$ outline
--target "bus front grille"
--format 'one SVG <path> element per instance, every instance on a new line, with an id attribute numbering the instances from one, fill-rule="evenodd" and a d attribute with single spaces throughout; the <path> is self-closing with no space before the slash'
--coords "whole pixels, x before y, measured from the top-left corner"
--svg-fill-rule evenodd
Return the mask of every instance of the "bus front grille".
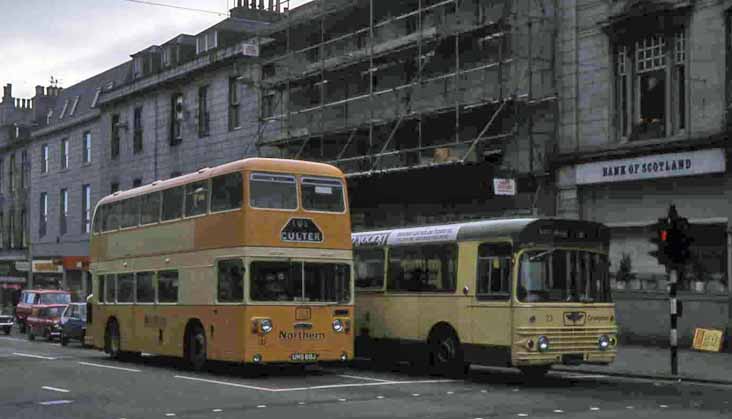
<path id="1" fill-rule="evenodd" d="M 519 327 L 517 334 L 518 340 L 531 339 L 535 341 L 540 336 L 544 336 L 548 338 L 549 342 L 549 348 L 547 353 L 566 353 L 596 351 L 598 350 L 598 338 L 602 335 L 606 335 L 610 337 L 617 337 L 617 327 L 577 327 L 549 328 Z M 613 352 L 616 348 L 615 345 L 607 350 Z"/>

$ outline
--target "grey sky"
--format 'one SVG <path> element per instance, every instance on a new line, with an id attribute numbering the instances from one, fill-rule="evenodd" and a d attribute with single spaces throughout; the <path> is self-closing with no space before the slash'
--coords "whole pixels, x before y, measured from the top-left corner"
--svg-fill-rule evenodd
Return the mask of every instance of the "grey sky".
<path id="1" fill-rule="evenodd" d="M 226 17 L 211 14 L 136 3 L 124 0 L 0 0 L 0 84 L 12 83 L 14 97 L 32 97 L 35 85 L 48 85 L 51 76 L 60 80 L 60 87 L 67 87 L 128 60 L 130 55 L 151 45 L 164 42 L 181 33 L 195 34 Z M 156 0 L 153 2 L 226 13 L 235 0 Z M 289 0 L 292 8 L 311 0 Z"/>

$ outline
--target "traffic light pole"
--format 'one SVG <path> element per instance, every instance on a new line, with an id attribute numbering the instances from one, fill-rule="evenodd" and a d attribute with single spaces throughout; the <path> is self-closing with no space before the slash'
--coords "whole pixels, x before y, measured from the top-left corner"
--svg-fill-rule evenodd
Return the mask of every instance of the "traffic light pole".
<path id="1" fill-rule="evenodd" d="M 677 321 L 677 311 L 678 307 L 677 300 L 677 287 L 678 273 L 677 268 L 673 267 L 670 271 L 669 289 L 670 311 L 670 337 L 671 375 L 678 375 L 678 359 L 677 348 L 678 344 Z"/>

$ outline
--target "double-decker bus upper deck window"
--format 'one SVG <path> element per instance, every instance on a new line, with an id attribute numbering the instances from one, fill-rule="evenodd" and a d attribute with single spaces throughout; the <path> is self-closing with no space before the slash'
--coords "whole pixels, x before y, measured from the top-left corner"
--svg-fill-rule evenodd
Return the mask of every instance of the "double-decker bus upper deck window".
<path id="1" fill-rule="evenodd" d="M 446 291 L 454 291 L 456 287 L 457 259 L 457 249 L 455 244 L 441 244 L 433 245 L 400 246 L 389 249 L 389 267 L 387 289 L 397 291 L 427 292 Z"/>
<path id="2" fill-rule="evenodd" d="M 121 209 L 120 226 L 121 228 L 132 227 L 139 225 L 139 210 L 140 212 L 139 197 L 133 197 L 125 200 L 120 203 Z"/>
<path id="3" fill-rule="evenodd" d="M 211 211 L 214 212 L 240 208 L 242 204 L 242 176 L 240 172 L 236 172 L 212 178 L 211 197 Z"/>
<path id="4" fill-rule="evenodd" d="M 186 207 L 185 216 L 187 217 L 205 214 L 208 209 L 208 180 L 195 182 L 185 185 L 185 191 L 186 197 L 185 201 Z"/>
<path id="5" fill-rule="evenodd" d="M 243 302 L 243 298 L 244 292 L 243 283 L 244 267 L 241 259 L 234 259 L 230 260 L 223 260 L 218 262 L 218 302 Z"/>
<path id="6" fill-rule="evenodd" d="M 362 249 L 354 250 L 354 263 L 356 274 L 356 287 L 364 289 L 383 289 L 385 269 L 384 249 L 380 248 Z"/>
<path id="7" fill-rule="evenodd" d="M 136 275 L 136 301 L 139 303 L 151 303 L 155 301 L 154 284 L 153 285 L 154 272 L 137 272 Z"/>
<path id="8" fill-rule="evenodd" d="M 162 191 L 162 214 L 161 219 L 164 221 L 177 219 L 182 217 L 184 192 L 183 187 L 181 186 Z"/>
<path id="9" fill-rule="evenodd" d="M 98 207 L 94 215 L 93 224 L 93 229 L 94 233 L 98 233 L 102 232 L 103 218 L 103 214 L 105 207 L 106 209 L 106 204 L 102 206 Z"/>
<path id="10" fill-rule="evenodd" d="M 117 302 L 122 303 L 130 303 L 134 301 L 135 289 L 134 278 L 133 274 L 129 273 L 119 274 L 117 276 Z"/>
<path id="11" fill-rule="evenodd" d="M 179 287 L 178 282 L 178 272 L 171 270 L 169 271 L 162 271 L 158 273 L 158 302 L 165 303 L 176 303 L 178 300 L 178 291 Z"/>
<path id="12" fill-rule="evenodd" d="M 302 203 L 303 209 L 308 210 L 334 212 L 342 212 L 345 210 L 343 186 L 339 179 L 332 178 L 302 177 L 301 182 Z"/>
<path id="13" fill-rule="evenodd" d="M 511 285 L 512 259 L 512 249 L 510 244 L 493 244 L 485 243 L 480 245 L 478 250 L 477 290 L 476 295 L 478 299 L 491 300 L 508 300 L 510 296 Z"/>
<path id="14" fill-rule="evenodd" d="M 611 298 L 609 290 L 607 256 L 593 252 L 578 250 L 566 250 L 553 248 L 546 250 L 533 250 L 523 253 L 520 260 L 520 265 L 518 289 L 518 297 L 521 302 L 610 302 Z"/>
<path id="15" fill-rule="evenodd" d="M 314 302 L 330 302 L 347 303 L 350 299 L 351 295 L 350 280 L 350 266 L 347 264 L 325 263 L 310 263 L 306 262 L 304 265 L 304 297 L 305 301 Z"/>
<path id="16" fill-rule="evenodd" d="M 149 194 L 148 194 L 141 197 L 141 225 L 152 224 L 160 221 L 160 214 L 161 192 L 154 192 Z"/>
<path id="17" fill-rule="evenodd" d="M 298 262 L 294 263 L 286 262 L 256 261 L 251 263 L 251 279 L 250 298 L 255 301 L 294 301 L 302 298 L 302 264 Z"/>
<path id="18" fill-rule="evenodd" d="M 103 214 L 103 226 L 102 228 L 104 232 L 115 230 L 119 229 L 119 204 L 116 202 L 108 204 L 105 204 Z"/>
<path id="19" fill-rule="evenodd" d="M 112 303 L 116 302 L 116 286 L 115 275 L 106 275 L 105 280 L 104 291 L 105 289 L 104 301 L 107 303 Z"/>
<path id="20" fill-rule="evenodd" d="M 287 209 L 292 210 L 297 209 L 297 187 L 295 177 L 291 175 L 287 175 L 266 173 L 252 173 L 250 176 L 250 204 L 253 208 L 276 209 Z"/>

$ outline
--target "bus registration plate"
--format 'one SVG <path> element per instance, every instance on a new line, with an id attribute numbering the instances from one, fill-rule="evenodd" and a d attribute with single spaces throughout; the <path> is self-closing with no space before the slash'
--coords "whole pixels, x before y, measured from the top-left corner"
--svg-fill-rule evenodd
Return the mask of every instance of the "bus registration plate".
<path id="1" fill-rule="evenodd" d="M 317 361 L 319 355 L 316 353 L 292 353 L 290 356 L 290 360 L 293 361 Z"/>

